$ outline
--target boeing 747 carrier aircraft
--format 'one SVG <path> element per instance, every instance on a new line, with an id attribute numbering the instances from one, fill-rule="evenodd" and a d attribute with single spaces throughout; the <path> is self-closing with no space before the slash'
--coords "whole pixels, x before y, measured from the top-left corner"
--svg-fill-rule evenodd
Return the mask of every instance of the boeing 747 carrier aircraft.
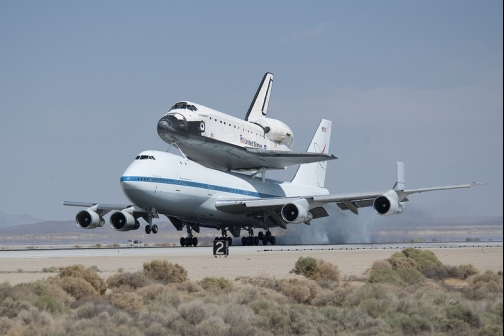
<path id="1" fill-rule="evenodd" d="M 219 229 L 222 235 L 215 240 L 226 239 L 231 244 L 232 240 L 228 233 L 240 238 L 242 229 L 247 233 L 242 238 L 242 245 L 275 244 L 276 240 L 269 229 L 278 227 L 286 230 L 289 225 L 310 224 L 313 219 L 329 216 L 323 206 L 327 203 L 335 203 L 342 209 L 358 214 L 359 208 L 372 207 L 378 215 L 386 215 L 401 214 L 410 195 L 429 191 L 468 188 L 478 183 L 472 183 L 428 188 L 406 189 L 404 178 L 404 164 L 398 163 L 398 179 L 393 189 L 349 194 L 332 194 L 324 187 L 327 162 L 317 162 L 300 165 L 292 181 L 288 182 L 268 179 L 236 172 L 218 170 L 206 167 L 188 158 L 165 152 L 149 150 L 140 153 L 122 175 L 120 181 L 121 188 L 131 204 L 109 204 L 66 201 L 63 205 L 87 207 L 76 215 L 76 224 L 85 229 L 93 229 L 103 226 L 105 222 L 102 216 L 111 211 L 110 224 L 115 230 L 122 231 L 136 230 L 140 228 L 139 218 L 143 218 L 148 224 L 144 227 L 147 234 L 158 232 L 158 227 L 152 224 L 152 219 L 164 214 L 179 231 L 186 229 L 187 235 L 179 240 L 182 246 L 195 246 L 199 243 L 197 237 L 193 236 L 193 231 L 199 233 L 201 228 Z M 331 131 L 331 122 L 323 119 L 319 125 L 308 149 L 308 153 L 320 153 L 328 150 Z M 255 236 L 254 229 L 262 230 Z"/>
<path id="2" fill-rule="evenodd" d="M 244 120 L 232 116 L 189 101 L 178 102 L 158 121 L 157 130 L 160 137 L 169 144 L 175 144 L 190 159 L 210 168 L 238 170 L 282 169 L 288 166 L 337 159 L 334 155 L 328 154 L 328 148 L 321 148 L 314 153 L 298 152 L 293 152 L 294 135 L 291 129 L 284 123 L 276 119 L 266 118 L 273 81 L 273 74 L 266 73 L 257 91 Z"/>

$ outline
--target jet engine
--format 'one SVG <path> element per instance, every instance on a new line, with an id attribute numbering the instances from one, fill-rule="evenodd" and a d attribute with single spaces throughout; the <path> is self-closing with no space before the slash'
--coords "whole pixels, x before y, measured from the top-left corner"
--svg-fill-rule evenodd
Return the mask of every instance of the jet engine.
<path id="1" fill-rule="evenodd" d="M 403 209 L 402 204 L 398 201 L 398 197 L 396 192 L 392 190 L 376 198 L 373 203 L 373 207 L 376 213 L 380 215 L 389 215 L 398 214 L 402 213 Z"/>
<path id="2" fill-rule="evenodd" d="M 118 211 L 114 213 L 110 216 L 110 224 L 115 230 L 120 231 L 125 231 L 136 230 L 140 228 L 140 224 L 130 213 L 123 210 L 124 211 Z"/>
<path id="3" fill-rule="evenodd" d="M 313 219 L 312 214 L 308 211 L 309 207 L 308 203 L 306 199 L 301 199 L 284 205 L 281 210 L 281 215 L 284 220 L 289 223 L 296 224 L 304 222 L 306 223 Z"/>
<path id="4" fill-rule="evenodd" d="M 294 136 L 292 130 L 284 123 L 280 121 L 275 119 L 265 118 L 260 118 L 256 120 L 255 119 L 254 123 L 259 125 L 264 129 L 266 137 L 270 140 L 279 143 L 284 144 L 290 148 L 292 147 L 294 140 Z"/>
<path id="5" fill-rule="evenodd" d="M 104 219 L 94 211 L 89 209 L 88 210 L 84 210 L 79 212 L 76 216 L 75 218 L 77 225 L 84 229 L 93 229 L 97 227 L 102 227 L 105 223 Z"/>

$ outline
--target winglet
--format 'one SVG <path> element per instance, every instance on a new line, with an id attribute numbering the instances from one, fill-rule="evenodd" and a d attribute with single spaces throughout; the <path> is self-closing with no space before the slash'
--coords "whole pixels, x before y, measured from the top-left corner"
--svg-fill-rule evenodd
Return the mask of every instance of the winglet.
<path id="1" fill-rule="evenodd" d="M 252 102 L 246 115 L 245 120 L 252 122 L 258 119 L 266 116 L 271 92 L 273 83 L 273 74 L 267 72 L 264 76 Z"/>
<path id="2" fill-rule="evenodd" d="M 404 190 L 405 188 L 405 176 L 404 163 L 402 162 L 397 162 L 397 173 L 398 175 L 396 184 L 395 184 L 393 189 L 400 190 Z"/>

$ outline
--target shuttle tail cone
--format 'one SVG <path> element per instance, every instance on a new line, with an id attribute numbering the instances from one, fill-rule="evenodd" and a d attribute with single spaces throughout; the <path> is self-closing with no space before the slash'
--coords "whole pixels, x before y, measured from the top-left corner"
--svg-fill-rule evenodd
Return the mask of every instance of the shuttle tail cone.
<path id="1" fill-rule="evenodd" d="M 292 181 L 291 182 L 323 188 L 325 183 L 325 177 L 327 165 L 327 160 L 322 162 L 317 162 L 300 165 Z M 307 152 L 324 153 L 328 153 L 330 144 L 331 128 L 332 122 L 328 120 L 322 119 L 315 133 Z"/>

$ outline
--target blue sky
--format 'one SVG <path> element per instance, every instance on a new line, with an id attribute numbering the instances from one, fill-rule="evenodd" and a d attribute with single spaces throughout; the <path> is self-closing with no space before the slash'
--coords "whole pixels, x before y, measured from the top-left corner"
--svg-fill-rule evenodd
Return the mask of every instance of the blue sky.
<path id="1" fill-rule="evenodd" d="M 276 75 L 269 110 L 269 117 L 283 120 L 295 133 L 295 150 L 305 150 L 321 118 L 333 120 L 331 152 L 340 158 L 328 164 L 327 186 L 332 193 L 377 190 L 393 187 L 397 161 L 406 162 L 406 186 L 415 187 L 482 181 L 488 185 L 472 189 L 415 195 L 408 206 L 425 216 L 502 216 L 503 174 L 503 1 L 361 1 L 275 2 L 189 1 L 177 2 L 155 1 L 1 1 L 0 9 L 0 210 L 12 214 L 25 214 L 48 219 L 73 219 L 76 209 L 62 207 L 63 200 L 74 200 L 122 203 L 126 201 L 119 187 L 119 178 L 136 154 L 145 149 L 167 150 L 167 146 L 156 134 L 156 122 L 176 101 L 189 100 L 243 118 L 263 75 L 267 71 Z M 267 175 L 281 179 L 291 179 L 294 169 Z"/>

